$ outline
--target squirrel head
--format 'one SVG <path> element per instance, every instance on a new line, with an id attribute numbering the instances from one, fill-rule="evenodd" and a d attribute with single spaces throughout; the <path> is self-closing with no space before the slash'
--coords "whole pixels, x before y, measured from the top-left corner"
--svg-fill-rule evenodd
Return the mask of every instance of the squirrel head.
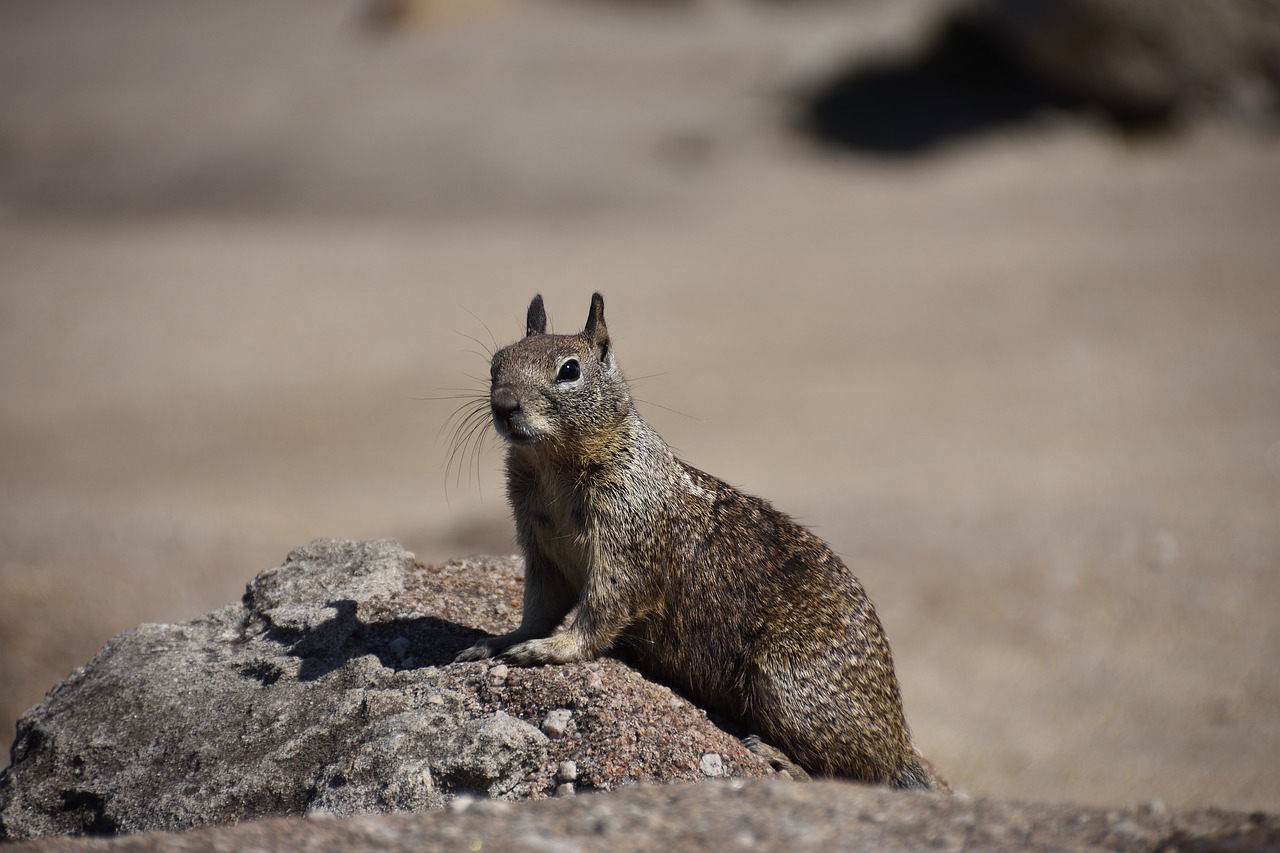
<path id="1" fill-rule="evenodd" d="M 595 292 L 583 332 L 566 335 L 548 334 L 546 314 L 541 294 L 533 297 L 526 318 L 526 337 L 495 352 L 491 365 L 490 403 L 495 430 L 513 447 L 566 446 L 586 446 L 596 444 L 625 419 L 633 408 L 627 385 L 615 358 L 604 318 L 604 300 Z"/>

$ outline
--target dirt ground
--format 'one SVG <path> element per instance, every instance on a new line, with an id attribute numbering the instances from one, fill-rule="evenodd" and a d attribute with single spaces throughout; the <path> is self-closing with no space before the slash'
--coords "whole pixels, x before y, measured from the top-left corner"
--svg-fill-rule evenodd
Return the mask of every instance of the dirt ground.
<path id="1" fill-rule="evenodd" d="M 369 29 L 347 2 L 101 3 L 52 0 L 0 6 L 0 723 L 7 744 L 17 715 L 116 632 L 138 623 L 185 620 L 238 597 L 248 579 L 312 537 L 396 537 L 423 559 L 512 550 L 494 441 L 451 455 L 448 395 L 481 387 L 487 350 L 520 334 L 528 298 L 541 291 L 556 330 L 580 328 L 593 289 L 605 293 L 610 330 L 648 418 L 690 462 L 774 501 L 832 542 L 870 589 L 892 642 L 917 743 L 958 789 L 1024 799 L 1280 809 L 1280 153 L 1275 136 L 1209 126 L 1141 140 L 1068 116 L 970 134 L 917 157 L 829 151 L 786 130 L 800 89 L 834 68 L 911 45 L 940 4 L 872 2 L 758 9 L 731 1 L 654 11 L 540 2 L 418 3 L 421 15 L 394 33 Z"/>

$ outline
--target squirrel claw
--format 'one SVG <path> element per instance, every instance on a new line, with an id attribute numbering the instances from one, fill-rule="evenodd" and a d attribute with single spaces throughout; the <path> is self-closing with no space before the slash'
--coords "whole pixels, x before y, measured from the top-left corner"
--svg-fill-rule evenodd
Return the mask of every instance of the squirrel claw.
<path id="1" fill-rule="evenodd" d="M 481 642 L 467 648 L 458 653 L 454 658 L 454 662 L 465 662 L 482 660 L 493 657 L 494 652 L 491 646 L 486 642 Z"/>

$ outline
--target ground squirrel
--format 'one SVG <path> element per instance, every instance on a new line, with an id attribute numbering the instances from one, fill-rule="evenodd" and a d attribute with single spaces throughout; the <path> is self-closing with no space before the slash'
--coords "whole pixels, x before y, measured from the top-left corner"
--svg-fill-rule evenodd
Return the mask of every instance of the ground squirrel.
<path id="1" fill-rule="evenodd" d="M 457 655 L 460 662 L 499 655 L 514 664 L 532 665 L 586 660 L 617 647 L 650 677 L 666 682 L 750 735 L 747 745 L 782 768 L 891 784 L 900 787 L 946 787 L 912 746 L 888 643 L 871 602 L 857 579 L 824 542 L 767 503 L 682 462 L 638 413 L 614 353 L 597 292 L 581 334 L 548 334 L 541 295 L 528 306 L 526 337 L 492 355 L 489 403 L 493 425 L 508 445 L 506 464 L 508 493 L 525 562 L 522 624 L 514 632 L 482 641 Z M 552 634 L 574 606 L 578 611 L 570 629 Z"/>

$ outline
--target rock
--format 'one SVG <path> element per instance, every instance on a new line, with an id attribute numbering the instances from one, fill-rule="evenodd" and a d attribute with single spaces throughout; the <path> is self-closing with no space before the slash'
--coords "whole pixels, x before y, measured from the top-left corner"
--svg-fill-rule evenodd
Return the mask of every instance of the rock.
<path id="1" fill-rule="evenodd" d="M 1183 113 L 1212 112 L 1255 118 L 1276 115 L 1280 108 L 1280 2 L 1273 0 L 977 0 L 964 14 L 993 31 L 1031 72 L 1050 83 L 1125 118 L 1160 119 Z"/>
<path id="2" fill-rule="evenodd" d="M 145 625 L 118 636 L 20 719 L 10 767 L 0 773 L 0 840 L 36 839 L 18 850 L 190 850 L 651 849 L 714 850 L 727 845 L 813 850 L 852 846 L 888 850 L 934 848 L 1083 849 L 1243 849 L 1280 844 L 1280 818 L 1262 813 L 1179 812 L 1157 805 L 1109 810 L 901 792 L 845 782 L 744 779 L 770 771 L 735 738 L 711 725 L 703 712 L 613 659 L 558 667 L 510 668 L 499 686 L 489 663 L 452 664 L 453 655 L 486 631 L 506 630 L 517 616 L 521 565 L 513 560 L 475 559 L 423 567 L 393 542 L 350 542 L 316 541 L 252 581 L 242 602 L 183 625 Z M 701 780 L 718 769 L 728 781 L 659 786 L 628 783 Z M 553 739 L 539 729 L 552 716 L 567 726 Z M 117 838 L 40 838 L 84 834 L 136 833 Z M 622 789 L 580 798 L 576 792 Z"/>
<path id="3" fill-rule="evenodd" d="M 63 853 L 226 850 L 329 851 L 513 850 L 710 851 L 733 849 L 816 851 L 855 849 L 894 851 L 946 849 L 1041 851 L 1082 850 L 1146 851 L 1151 850 L 1267 850 L 1280 844 L 1280 816 L 1211 810 L 1159 812 L 1145 808 L 1101 809 L 1064 804 L 1016 803 L 981 798 L 951 797 L 828 780 L 799 784 L 773 779 L 634 787 L 610 793 L 513 804 L 458 798 L 465 806 L 414 814 L 367 816 L 339 820 L 269 819 L 184 833 L 129 836 L 111 839 L 45 839 L 21 846 L 13 853 Z"/>
<path id="4" fill-rule="evenodd" d="M 549 737 L 558 738 L 564 736 L 572 721 L 572 711 L 564 708 L 559 708 L 551 711 L 544 719 L 541 726 L 543 732 Z"/>
<path id="5" fill-rule="evenodd" d="M 649 682 L 616 660 L 529 669 L 511 668 L 499 685 L 488 662 L 452 664 L 453 656 L 486 631 L 508 631 L 519 612 L 521 564 L 514 560 L 475 559 L 424 567 L 393 541 L 319 540 L 290 554 L 283 565 L 254 577 L 241 601 L 183 625 L 142 625 L 113 638 L 90 662 L 73 672 L 19 720 L 9 767 L 0 772 L 0 841 L 63 834 L 141 832 L 229 824 L 269 815 L 349 815 L 438 809 L 459 796 L 506 799 L 553 797 L 561 762 L 576 762 L 578 788 L 606 789 L 630 783 L 698 779 L 698 756 L 713 751 L 728 756 L 730 776 L 763 776 L 768 768 L 694 709 L 671 711 L 669 689 Z M 559 708 L 574 724 L 551 741 L 539 728 Z"/>

